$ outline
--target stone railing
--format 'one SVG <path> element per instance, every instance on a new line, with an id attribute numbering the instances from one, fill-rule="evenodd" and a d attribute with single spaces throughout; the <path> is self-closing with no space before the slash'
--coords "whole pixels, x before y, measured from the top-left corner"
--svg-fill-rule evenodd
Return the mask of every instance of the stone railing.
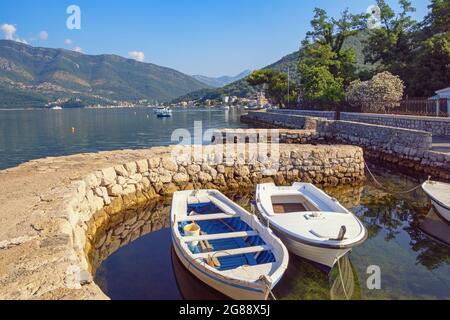
<path id="1" fill-rule="evenodd" d="M 327 120 L 324 118 L 318 118 L 296 115 L 288 115 L 280 113 L 264 112 L 251 112 L 242 118 L 245 121 L 256 123 L 267 124 L 273 127 L 310 130 L 315 130 L 319 135 L 336 138 L 336 139 L 367 147 L 372 147 L 404 154 L 410 154 L 412 148 L 419 151 L 429 150 L 432 145 L 432 136 L 429 132 L 376 125 L 355 122 Z"/>
<path id="2" fill-rule="evenodd" d="M 157 148 L 146 150 L 129 150 L 44 159 L 30 162 L 13 169 L 0 172 L 1 201 L 4 207 L 0 232 L 0 299 L 108 299 L 94 282 L 92 276 L 101 261 L 125 244 L 150 231 L 145 211 L 133 210 L 143 203 L 170 195 L 179 190 L 190 190 L 198 188 L 208 188 L 222 190 L 240 190 L 244 188 L 253 188 L 256 183 L 273 181 L 281 185 L 297 181 L 312 182 L 319 185 L 330 186 L 360 183 L 364 178 L 364 164 L 362 148 L 352 146 L 278 145 L 278 165 L 275 170 L 273 164 L 275 150 L 267 153 L 267 145 L 246 145 L 236 144 L 226 150 L 213 146 L 177 147 Z M 16 202 L 18 196 L 22 201 Z"/>
<path id="3" fill-rule="evenodd" d="M 242 120 L 248 119 L 253 122 L 260 122 L 266 124 L 270 124 L 276 126 L 281 126 L 285 128 L 311 130 L 315 130 L 317 125 L 317 121 L 326 120 L 325 118 L 313 118 L 315 117 L 297 115 L 293 116 L 287 116 L 284 114 L 277 111 L 273 112 L 250 112 L 246 115 L 242 116 Z"/>
<path id="4" fill-rule="evenodd" d="M 345 112 L 340 113 L 340 120 L 346 121 L 367 123 L 372 124 L 409 129 L 431 132 L 435 136 L 450 136 L 450 118 L 436 117 L 419 116 L 401 115 L 381 114 L 355 113 Z M 334 120 L 336 115 L 334 111 L 295 110 L 278 110 L 275 112 L 282 114 L 288 114 L 304 116 L 325 118 L 329 120 Z"/>

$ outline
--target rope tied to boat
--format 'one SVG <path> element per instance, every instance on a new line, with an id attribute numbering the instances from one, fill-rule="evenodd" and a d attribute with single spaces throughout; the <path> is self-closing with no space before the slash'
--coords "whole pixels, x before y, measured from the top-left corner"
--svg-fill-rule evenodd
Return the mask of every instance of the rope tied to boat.
<path id="1" fill-rule="evenodd" d="M 259 280 L 263 282 L 263 283 L 266 287 L 269 293 L 273 299 L 273 300 L 277 300 L 277 299 L 274 294 L 271 288 L 272 284 L 269 279 L 268 279 L 266 275 L 261 275 L 259 278 Z"/>
<path id="2" fill-rule="evenodd" d="M 343 280 L 342 273 L 340 265 L 340 259 L 337 259 L 337 261 L 339 273 L 340 278 L 342 285 L 343 290 L 346 300 L 350 300 L 347 293 L 345 286 L 345 284 Z"/>
<path id="3" fill-rule="evenodd" d="M 411 189 L 404 191 L 396 191 L 390 190 L 383 185 L 383 184 L 379 182 L 373 174 L 368 165 L 366 161 L 364 161 L 365 166 L 371 177 L 376 184 L 382 189 L 393 194 L 401 195 L 406 194 L 408 194 L 421 188 L 422 186 L 422 184 L 420 184 Z M 429 176 L 428 181 L 432 178 L 430 177 Z"/>

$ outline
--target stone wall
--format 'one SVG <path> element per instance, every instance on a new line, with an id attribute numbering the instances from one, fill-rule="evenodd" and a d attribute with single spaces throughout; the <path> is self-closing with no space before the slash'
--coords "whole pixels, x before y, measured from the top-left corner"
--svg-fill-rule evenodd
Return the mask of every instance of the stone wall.
<path id="1" fill-rule="evenodd" d="M 334 111 L 326 111 L 306 110 L 296 110 L 284 109 L 280 109 L 273 112 L 283 114 L 295 115 L 311 117 L 324 118 L 328 120 L 335 120 L 336 114 Z"/>
<path id="2" fill-rule="evenodd" d="M 141 204 L 168 196 L 179 190 L 191 190 L 197 188 L 212 188 L 220 190 L 240 190 L 254 187 L 256 183 L 273 181 L 281 185 L 297 181 L 313 182 L 318 185 L 327 186 L 358 184 L 364 179 L 364 164 L 362 148 L 350 146 L 279 145 L 278 169 L 273 168 L 274 150 L 267 152 L 267 144 L 236 144 L 225 151 L 217 146 L 177 147 L 169 147 L 144 150 L 128 150 L 36 160 L 11 169 L 0 171 L 0 200 L 3 206 L 0 241 L 0 299 L 103 299 L 107 298 L 93 281 L 92 274 L 101 261 L 122 246 L 154 229 L 166 225 L 165 217 L 157 217 L 149 223 L 148 211 L 134 210 Z"/>
<path id="3" fill-rule="evenodd" d="M 293 116 L 287 116 L 282 112 L 277 111 L 273 112 L 250 112 L 242 117 L 243 120 L 248 119 L 253 122 L 259 122 L 267 124 L 271 124 L 275 126 L 280 126 L 286 128 L 297 129 L 314 130 L 316 129 L 317 121 L 326 120 L 325 118 L 316 118 L 308 116 L 297 115 Z"/>
<path id="4" fill-rule="evenodd" d="M 343 121 L 316 120 L 316 130 L 302 130 L 282 129 L 291 126 L 284 126 L 279 114 L 275 115 L 273 122 L 270 113 L 266 113 L 265 117 L 254 117 L 252 113 L 242 118 L 242 120 L 259 127 L 277 128 L 280 143 L 309 144 L 326 144 L 343 143 L 357 145 L 363 147 L 365 156 L 373 161 L 378 161 L 385 164 L 389 164 L 402 169 L 406 169 L 409 173 L 425 175 L 430 175 L 435 179 L 450 181 L 450 154 L 430 150 L 432 142 L 431 133 L 405 129 Z M 234 137 L 241 142 L 248 140 L 259 129 L 233 130 L 221 130 L 224 139 L 233 142 Z M 271 135 L 262 129 L 260 133 L 262 137 Z M 215 134 L 220 137 L 220 132 Z M 289 116 L 293 117 L 304 117 L 302 116 Z M 260 120 L 265 118 L 266 122 Z M 294 123 L 291 119 L 290 124 Z"/>
<path id="5" fill-rule="evenodd" d="M 354 122 L 327 120 L 324 118 L 311 118 L 306 116 L 294 115 L 287 115 L 282 113 L 262 112 L 251 112 L 241 118 L 245 122 L 268 124 L 273 127 L 297 129 L 314 130 L 319 134 L 324 136 L 333 137 L 339 140 L 366 147 L 372 147 L 384 150 L 388 152 L 392 152 L 409 155 L 414 150 L 420 151 L 429 150 L 432 145 L 432 136 L 429 132 L 376 125 Z"/>
<path id="6" fill-rule="evenodd" d="M 362 146 L 380 149 L 400 154 L 411 155 L 415 155 L 419 152 L 431 149 L 432 143 L 432 136 L 428 132 L 396 128 L 379 125 L 365 124 L 356 122 L 342 121 L 319 121 L 317 127 L 317 132 L 330 137 L 334 137 L 339 140 Z"/>
<path id="7" fill-rule="evenodd" d="M 400 115 L 373 114 L 361 113 L 354 113 L 342 112 L 340 116 L 340 120 L 346 121 L 367 123 L 372 124 L 409 129 L 425 131 L 429 132 L 437 136 L 450 136 L 450 118 L 418 116 Z M 331 111 L 298 110 L 278 110 L 275 112 L 282 114 L 291 114 L 305 116 L 318 117 L 325 118 L 329 120 L 335 120 L 335 112 Z"/>

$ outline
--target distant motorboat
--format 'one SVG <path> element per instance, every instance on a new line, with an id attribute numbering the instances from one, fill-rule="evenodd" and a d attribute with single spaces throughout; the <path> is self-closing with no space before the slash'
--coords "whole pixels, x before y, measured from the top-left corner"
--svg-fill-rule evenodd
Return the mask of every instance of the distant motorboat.
<path id="1" fill-rule="evenodd" d="M 345 208 L 337 201 L 310 183 L 295 183 L 289 187 L 278 187 L 272 183 L 258 185 L 256 189 L 256 204 L 258 213 L 262 218 L 280 238 L 292 253 L 331 269 L 337 261 L 354 247 L 364 242 L 367 237 L 367 231 L 358 218 Z"/>
<path id="2" fill-rule="evenodd" d="M 172 110 L 168 108 L 159 108 L 155 111 L 158 118 L 172 117 Z"/>
<path id="3" fill-rule="evenodd" d="M 59 106 L 54 106 L 56 107 L 52 107 L 51 110 L 63 110 L 63 108 Z"/>
<path id="4" fill-rule="evenodd" d="M 431 181 L 426 181 L 422 186 L 423 190 L 428 196 L 431 200 L 433 205 L 438 212 L 440 216 L 450 223 L 450 184 L 446 183 Z"/>

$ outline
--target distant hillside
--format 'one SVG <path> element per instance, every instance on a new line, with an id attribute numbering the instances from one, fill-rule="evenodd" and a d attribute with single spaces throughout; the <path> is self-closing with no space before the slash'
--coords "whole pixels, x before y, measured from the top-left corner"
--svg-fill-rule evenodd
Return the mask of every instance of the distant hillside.
<path id="1" fill-rule="evenodd" d="M 205 89 L 198 90 L 178 98 L 173 101 L 175 103 L 182 101 L 196 100 L 219 99 L 224 96 L 229 96 L 248 97 L 257 92 L 247 83 L 246 78 L 242 79 L 232 83 L 221 88 Z M 299 80 L 297 68 L 299 55 L 299 51 L 298 51 L 284 57 L 280 60 L 262 69 L 269 69 L 278 70 L 283 72 L 287 72 L 289 66 L 291 73 L 291 80 L 295 82 Z"/>
<path id="2" fill-rule="evenodd" d="M 114 55 L 104 55 L 92 56 L 62 49 L 38 48 L 12 41 L 0 40 L 0 108 L 7 108 L 41 106 L 49 102 L 59 99 L 65 100 L 77 98 L 88 104 L 95 103 L 111 104 L 115 101 L 135 101 L 139 100 L 160 101 L 168 101 L 185 94 L 208 86 L 192 77 L 175 70 L 148 63 L 144 63 Z"/>
<path id="3" fill-rule="evenodd" d="M 195 91 L 174 100 L 175 103 L 186 100 L 194 100 L 219 99 L 224 96 L 229 96 L 248 97 L 255 93 L 254 89 L 250 86 L 248 84 L 244 78 L 221 88 L 203 89 Z M 298 65 L 300 50 L 283 57 L 283 58 L 278 61 L 262 69 L 271 69 L 281 71 L 287 73 L 289 67 L 292 82 L 293 81 L 299 83 L 300 78 L 298 72 Z M 363 46 L 363 40 L 368 36 L 364 33 L 360 33 L 358 36 L 352 37 L 345 42 L 344 47 L 350 47 L 354 48 L 357 56 L 357 66 L 359 70 L 370 69 L 372 66 L 364 64 Z"/>
<path id="4" fill-rule="evenodd" d="M 199 81 L 204 83 L 210 86 L 215 88 L 222 87 L 246 77 L 251 74 L 251 70 L 246 70 L 241 73 L 233 77 L 231 76 L 214 77 L 210 77 L 199 75 L 195 75 L 191 77 L 193 77 Z"/>

